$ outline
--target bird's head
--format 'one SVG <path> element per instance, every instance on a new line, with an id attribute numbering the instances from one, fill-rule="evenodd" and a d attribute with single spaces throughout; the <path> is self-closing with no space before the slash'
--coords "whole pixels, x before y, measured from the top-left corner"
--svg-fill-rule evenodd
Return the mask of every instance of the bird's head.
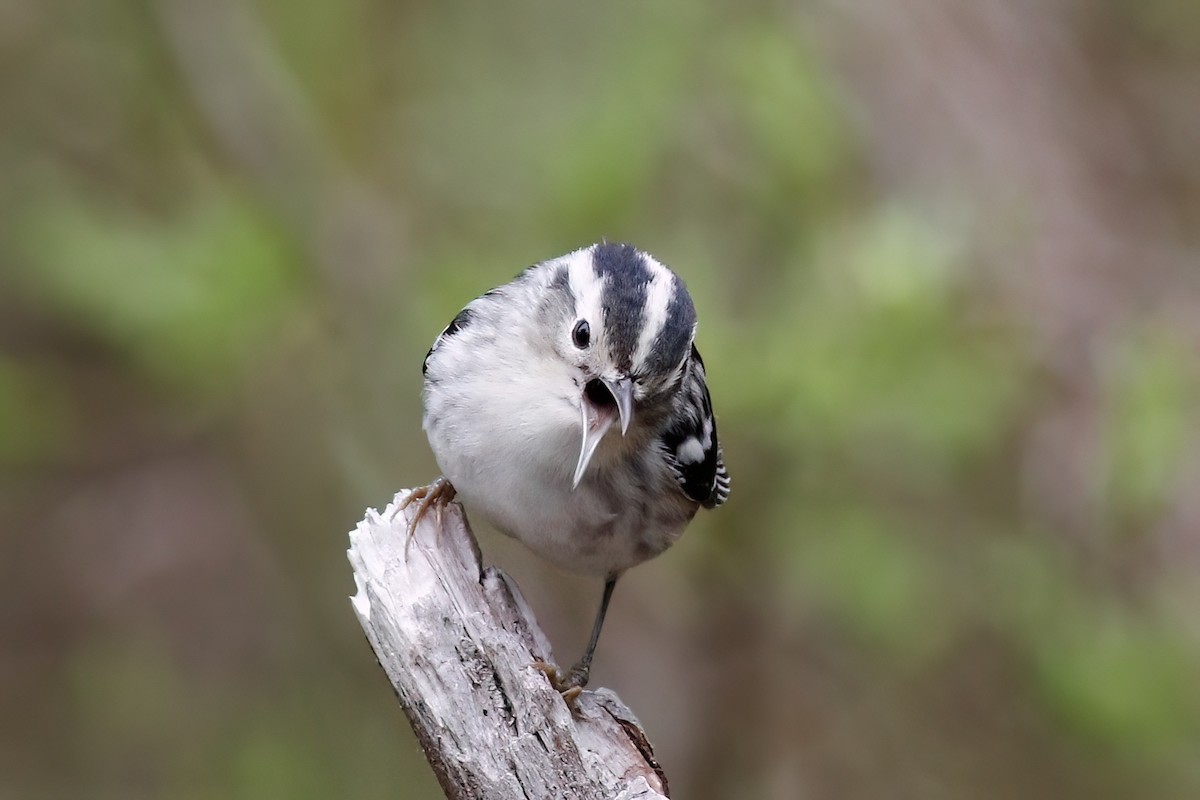
<path id="1" fill-rule="evenodd" d="M 555 349 L 568 364 L 577 389 L 581 426 L 581 447 L 572 485 L 578 486 L 599 443 L 614 425 L 626 436 L 639 418 L 680 384 L 695 334 L 696 311 L 684 283 L 666 266 L 630 245 L 600 243 L 560 258 L 550 278 L 558 291 Z"/>

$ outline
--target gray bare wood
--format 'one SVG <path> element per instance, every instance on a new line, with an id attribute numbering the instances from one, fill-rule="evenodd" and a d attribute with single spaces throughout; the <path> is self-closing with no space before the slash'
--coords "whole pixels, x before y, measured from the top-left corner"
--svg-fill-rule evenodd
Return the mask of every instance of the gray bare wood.
<path id="1" fill-rule="evenodd" d="M 583 692 L 573 713 L 532 662 L 553 660 L 550 646 L 514 581 L 495 567 L 482 568 L 478 546 L 460 505 L 451 502 L 441 514 L 427 513 L 406 548 L 407 521 L 416 508 L 396 511 L 406 492 L 401 492 L 381 514 L 371 509 L 350 535 L 349 557 L 357 587 L 352 606 L 448 798 L 597 798 L 629 800 L 667 797 L 666 780 L 636 717 L 609 689 Z"/>

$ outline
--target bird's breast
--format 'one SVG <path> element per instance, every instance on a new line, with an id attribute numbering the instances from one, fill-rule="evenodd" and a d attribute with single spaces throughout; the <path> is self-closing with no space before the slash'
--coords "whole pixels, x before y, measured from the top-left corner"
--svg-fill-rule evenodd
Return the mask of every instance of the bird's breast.
<path id="1" fill-rule="evenodd" d="M 578 487 L 571 489 L 582 437 L 577 385 L 566 373 L 532 366 L 526 369 L 498 368 L 496 362 L 480 363 L 460 354 L 453 365 L 453 379 L 442 377 L 436 352 L 430 362 L 425 389 L 425 428 L 437 462 L 469 509 L 545 558 L 567 571 L 602 576 L 614 575 L 662 552 L 677 539 L 696 509 L 673 484 L 665 464 L 654 464 L 654 451 L 633 429 L 626 438 L 615 428 L 602 441 Z"/>

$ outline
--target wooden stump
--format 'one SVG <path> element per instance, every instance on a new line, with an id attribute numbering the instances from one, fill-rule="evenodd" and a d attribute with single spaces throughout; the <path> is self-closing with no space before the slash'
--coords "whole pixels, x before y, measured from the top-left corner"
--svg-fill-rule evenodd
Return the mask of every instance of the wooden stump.
<path id="1" fill-rule="evenodd" d="M 482 569 L 478 546 L 459 503 L 450 503 L 440 515 L 431 511 L 422 520 L 406 548 L 408 521 L 415 508 L 396 510 L 408 493 L 404 490 L 381 514 L 371 510 L 350 535 L 349 557 L 357 587 L 352 606 L 448 798 L 661 798 L 667 796 L 667 781 L 634 714 L 608 689 L 584 691 L 572 712 L 533 661 L 553 661 L 550 646 L 514 581 L 494 566 Z"/>

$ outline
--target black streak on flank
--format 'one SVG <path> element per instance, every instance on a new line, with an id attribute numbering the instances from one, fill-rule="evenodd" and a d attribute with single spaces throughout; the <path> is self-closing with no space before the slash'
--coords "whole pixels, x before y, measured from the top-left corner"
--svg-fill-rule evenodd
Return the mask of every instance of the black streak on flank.
<path id="1" fill-rule="evenodd" d="M 631 245 L 602 243 L 595 246 L 593 253 L 593 268 L 597 277 L 605 282 L 602 295 L 603 321 L 608 346 L 613 359 L 619 369 L 627 373 L 632 369 L 632 355 L 636 348 L 645 310 L 647 290 L 651 275 L 642 255 Z"/>
<path id="2" fill-rule="evenodd" d="M 473 315 L 469 308 L 463 308 L 442 333 L 440 337 L 444 338 L 452 336 L 467 326 L 472 319 Z"/>
<path id="3" fill-rule="evenodd" d="M 438 336 L 433 345 L 427 353 L 422 365 L 422 374 L 427 376 L 429 357 L 443 340 L 456 334 L 468 326 L 473 318 L 473 314 L 467 306 L 459 312 L 441 334 Z"/>

